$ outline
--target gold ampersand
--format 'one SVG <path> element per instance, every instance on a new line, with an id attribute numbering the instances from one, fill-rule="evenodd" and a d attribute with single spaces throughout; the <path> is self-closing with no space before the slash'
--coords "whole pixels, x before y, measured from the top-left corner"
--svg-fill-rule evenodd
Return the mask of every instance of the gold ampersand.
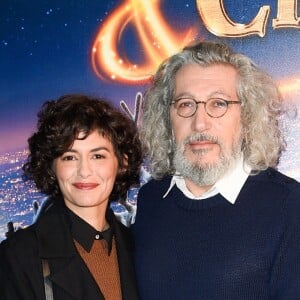
<path id="1" fill-rule="evenodd" d="M 110 13 L 102 25 L 97 35 L 93 45 L 91 59 L 94 72 L 102 79 L 108 79 L 128 84 L 138 84 L 147 82 L 158 66 L 165 58 L 175 53 L 194 38 L 196 34 L 196 30 L 192 28 L 182 33 L 175 32 L 170 28 L 161 14 L 159 4 L 160 0 L 126 0 Z M 132 25 L 136 32 L 139 41 L 143 50 L 144 62 L 140 64 L 136 64 L 130 61 L 124 53 L 120 53 L 118 47 L 125 29 L 128 25 Z"/>

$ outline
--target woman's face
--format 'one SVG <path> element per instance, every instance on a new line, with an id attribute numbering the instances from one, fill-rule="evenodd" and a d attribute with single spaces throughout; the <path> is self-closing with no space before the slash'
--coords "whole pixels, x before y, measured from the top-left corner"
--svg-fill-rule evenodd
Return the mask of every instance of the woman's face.
<path id="1" fill-rule="evenodd" d="M 66 206 L 79 215 L 87 208 L 92 208 L 106 210 L 110 194 L 111 194 L 118 171 L 118 161 L 112 143 L 106 138 L 100 135 L 98 131 L 92 131 L 85 139 L 81 140 L 76 139 L 70 149 L 54 160 L 53 166 Z"/>

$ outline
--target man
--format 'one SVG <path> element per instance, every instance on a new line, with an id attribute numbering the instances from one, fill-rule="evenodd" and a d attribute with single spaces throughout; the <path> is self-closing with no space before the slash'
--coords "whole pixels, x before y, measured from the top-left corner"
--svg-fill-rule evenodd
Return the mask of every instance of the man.
<path id="1" fill-rule="evenodd" d="M 234 52 L 225 45 L 209 42 L 200 42 L 171 57 L 162 64 L 154 77 L 153 84 L 146 94 L 141 136 L 150 161 L 150 168 L 154 179 L 141 188 L 138 198 L 136 222 L 133 226 L 136 246 L 135 261 L 139 288 L 142 299 L 218 299 L 222 300 L 273 299 L 300 299 L 300 183 L 280 173 L 275 169 L 285 145 L 279 122 L 283 111 L 281 98 L 274 82 L 245 56 Z"/>

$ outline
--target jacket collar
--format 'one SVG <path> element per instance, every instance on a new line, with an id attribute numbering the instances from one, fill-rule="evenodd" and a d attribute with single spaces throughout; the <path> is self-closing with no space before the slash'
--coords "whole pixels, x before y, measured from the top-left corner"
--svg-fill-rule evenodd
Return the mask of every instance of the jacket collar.
<path id="1" fill-rule="evenodd" d="M 50 279 L 65 290 L 76 299 L 81 299 L 82 289 L 83 287 L 91 290 L 91 295 L 96 294 L 98 299 L 104 299 L 95 281 L 82 260 L 78 255 L 74 244 L 70 229 L 70 223 L 62 200 L 58 199 L 49 199 L 45 209 L 38 218 L 35 225 L 38 243 L 39 256 L 43 259 L 47 259 L 51 270 Z M 114 229 L 117 250 L 121 284 L 123 299 L 133 300 L 138 298 L 132 255 L 133 249 L 133 243 L 128 229 L 117 221 L 112 210 L 108 209 L 106 215 L 110 223 Z M 85 278 L 86 282 L 81 282 L 78 278 Z M 82 276 L 78 276 L 78 272 L 83 272 Z"/>
<path id="2" fill-rule="evenodd" d="M 42 258 L 73 257 L 76 253 L 75 247 L 73 245 L 73 240 L 70 231 L 70 226 L 64 205 L 60 199 L 47 199 L 49 202 L 46 210 L 41 213 L 36 222 L 36 231 L 38 243 L 39 253 L 40 257 Z"/>

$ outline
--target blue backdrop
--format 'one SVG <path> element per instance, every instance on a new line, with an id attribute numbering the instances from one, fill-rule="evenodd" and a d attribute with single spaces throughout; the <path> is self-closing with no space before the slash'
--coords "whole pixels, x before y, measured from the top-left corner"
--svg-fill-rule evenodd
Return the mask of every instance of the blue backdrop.
<path id="1" fill-rule="evenodd" d="M 21 177 L 21 167 L 26 155 L 26 140 L 35 127 L 37 111 L 45 100 L 56 98 L 67 93 L 85 93 L 107 97 L 118 107 L 122 102 L 122 107 L 138 121 L 139 107 L 135 107 L 136 101 L 147 86 L 147 81 L 162 60 L 180 49 L 189 42 L 201 39 L 214 40 L 222 40 L 249 56 L 277 80 L 287 104 L 300 105 L 300 30 L 299 10 L 296 0 L 255 0 L 251 1 L 219 0 L 126 0 L 120 1 L 78 0 L 3 0 L 0 4 L 0 148 L 0 239 L 4 239 L 8 221 L 12 221 L 16 227 L 25 226 L 31 223 L 38 206 L 44 199 L 29 182 L 24 184 Z M 300 180 L 300 117 L 292 116 L 285 118 L 288 147 L 281 160 L 279 170 Z"/>

